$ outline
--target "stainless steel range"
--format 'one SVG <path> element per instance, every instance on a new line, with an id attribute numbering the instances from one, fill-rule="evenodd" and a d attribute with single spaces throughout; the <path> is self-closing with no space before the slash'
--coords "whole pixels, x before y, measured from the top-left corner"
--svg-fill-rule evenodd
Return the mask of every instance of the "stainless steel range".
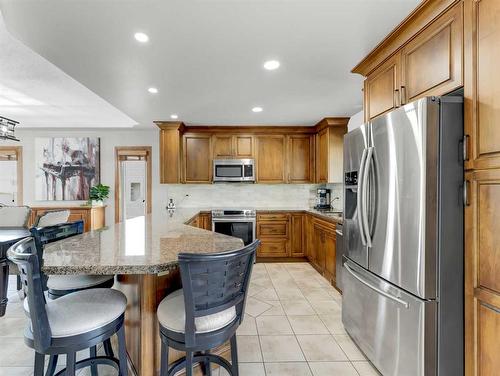
<path id="1" fill-rule="evenodd" d="M 245 245 L 252 243 L 255 239 L 256 229 L 256 210 L 231 209 L 223 209 L 219 210 L 212 210 L 212 231 L 242 239 Z"/>

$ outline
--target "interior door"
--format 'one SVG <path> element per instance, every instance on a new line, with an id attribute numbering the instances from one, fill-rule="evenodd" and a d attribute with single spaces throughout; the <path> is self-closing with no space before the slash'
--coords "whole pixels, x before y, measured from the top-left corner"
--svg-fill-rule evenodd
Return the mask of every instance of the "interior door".
<path id="1" fill-rule="evenodd" d="M 122 202 L 123 202 L 123 220 L 145 215 L 146 211 L 146 161 L 142 160 L 134 161 L 127 160 L 122 162 L 122 169 L 123 187 L 122 191 L 124 195 Z"/>
<path id="2" fill-rule="evenodd" d="M 368 144 L 367 125 L 362 125 L 361 127 L 350 132 L 344 137 L 344 175 L 345 179 L 344 212 L 344 252 L 347 257 L 366 268 L 368 265 L 368 255 L 367 248 L 362 239 L 358 206 L 359 192 L 359 175 L 362 158 L 366 157 L 366 151 Z"/>
<path id="3" fill-rule="evenodd" d="M 366 171 L 374 173 L 373 191 L 374 199 L 368 212 L 371 241 L 372 245 L 369 251 L 369 270 L 400 287 L 423 298 L 433 298 L 436 294 L 436 284 L 426 280 L 427 274 L 435 268 L 436 244 L 428 240 L 432 230 L 432 222 L 437 216 L 435 207 L 429 206 L 426 202 L 435 202 L 437 191 L 437 148 L 438 136 L 431 133 L 438 130 L 437 119 L 432 120 L 432 113 L 437 118 L 439 109 L 438 104 L 427 97 L 399 108 L 382 117 L 373 120 L 371 129 L 373 149 L 373 154 Z"/>

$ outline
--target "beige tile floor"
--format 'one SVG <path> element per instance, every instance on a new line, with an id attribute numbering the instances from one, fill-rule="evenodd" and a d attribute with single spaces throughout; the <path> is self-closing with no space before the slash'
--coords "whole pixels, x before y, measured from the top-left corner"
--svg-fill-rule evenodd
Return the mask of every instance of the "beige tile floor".
<path id="1" fill-rule="evenodd" d="M 241 376 L 374 376 L 379 375 L 347 335 L 341 321 L 341 296 L 332 286 L 307 263 L 255 264 L 251 282 L 244 321 L 238 332 L 238 347 Z M 9 303 L 6 316 L 0 319 L 0 376 L 32 376 L 33 355 L 31 350 L 24 345 L 22 337 L 25 320 L 20 301 L 14 289 L 15 281 L 9 284 Z M 115 371 L 107 366 L 99 369 L 99 375 L 116 375 Z M 216 370 L 213 376 L 225 376 L 226 372 Z M 88 370 L 82 370 L 79 376 L 89 375 Z"/>

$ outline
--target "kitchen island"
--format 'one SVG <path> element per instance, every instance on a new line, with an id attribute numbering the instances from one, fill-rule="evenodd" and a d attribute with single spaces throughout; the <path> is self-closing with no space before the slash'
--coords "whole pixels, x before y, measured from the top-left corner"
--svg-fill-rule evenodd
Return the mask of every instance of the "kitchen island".
<path id="1" fill-rule="evenodd" d="M 182 252 L 201 253 L 211 253 L 239 249 L 244 245 L 239 239 L 183 224 L 198 213 L 198 209 L 179 209 L 171 212 L 160 210 L 146 216 L 137 217 L 99 230 L 86 233 L 50 244 L 45 248 L 43 271 L 48 274 L 113 274 L 117 275 L 115 286 L 127 296 L 128 302 L 125 317 L 127 350 L 129 357 L 131 371 L 138 375 L 144 376 L 157 375 L 160 363 L 160 340 L 156 312 L 157 306 L 167 294 L 181 287 L 177 261 L 177 255 Z M 181 355 L 172 351 L 171 359 L 177 358 Z M 218 352 L 225 352 L 225 347 Z"/>

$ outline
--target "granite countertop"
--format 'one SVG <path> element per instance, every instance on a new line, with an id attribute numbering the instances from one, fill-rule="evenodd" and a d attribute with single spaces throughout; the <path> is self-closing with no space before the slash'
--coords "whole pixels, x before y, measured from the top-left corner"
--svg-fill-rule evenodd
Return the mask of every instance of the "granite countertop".
<path id="1" fill-rule="evenodd" d="M 199 213 L 209 211 L 213 208 L 184 208 L 169 212 L 163 208 L 148 215 L 134 218 L 104 228 L 100 230 L 89 232 L 47 245 L 44 251 L 44 263 L 43 270 L 48 274 L 153 274 L 167 272 L 177 267 L 177 257 L 180 252 L 203 253 L 212 253 L 233 250 L 243 247 L 243 243 L 240 239 L 186 225 L 188 221 Z M 284 207 L 268 208 L 258 207 L 254 210 L 263 212 L 284 211 L 295 212 L 306 212 L 336 223 L 342 223 L 342 214 L 328 213 L 309 208 Z"/>
<path id="2" fill-rule="evenodd" d="M 44 250 L 44 263 L 43 270 L 48 274 L 153 274 L 167 272 L 177 267 L 177 255 L 182 252 L 201 253 L 210 253 L 233 250 L 243 247 L 243 243 L 240 239 L 189 226 L 184 223 L 197 214 L 201 209 L 178 209 L 170 215 L 166 210 L 160 210 L 151 214 L 127 220 L 96 231 L 92 231 L 47 245 Z"/>

